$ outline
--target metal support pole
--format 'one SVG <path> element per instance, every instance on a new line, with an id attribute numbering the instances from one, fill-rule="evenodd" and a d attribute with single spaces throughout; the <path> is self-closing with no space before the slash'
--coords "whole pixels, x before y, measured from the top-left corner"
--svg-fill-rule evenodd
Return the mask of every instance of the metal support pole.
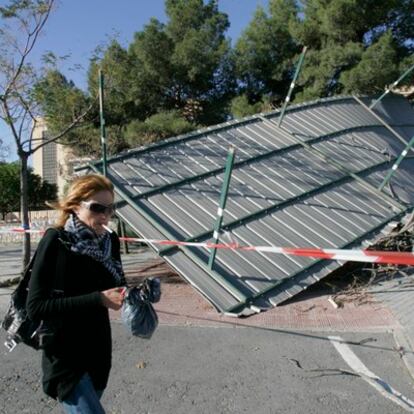
<path id="1" fill-rule="evenodd" d="M 280 127 L 281 126 L 284 115 L 289 102 L 290 102 L 291 95 L 295 86 L 295 83 L 300 72 L 304 59 L 307 49 L 306 45 L 305 47 L 304 45 L 296 70 L 293 79 L 290 85 L 289 90 L 284 103 L 281 114 L 279 118 L 278 127 Z"/>
<path id="2" fill-rule="evenodd" d="M 385 92 L 376 100 L 371 104 L 369 108 L 371 109 L 373 108 L 390 92 L 410 73 L 414 70 L 414 65 L 408 69 L 388 88 L 386 88 Z"/>
<path id="3" fill-rule="evenodd" d="M 103 171 L 103 175 L 107 177 L 107 165 L 106 142 L 106 133 L 105 129 L 104 108 L 104 76 L 102 70 L 99 70 L 99 92 L 100 114 L 100 121 L 101 141 L 102 151 Z"/>
<path id="4" fill-rule="evenodd" d="M 210 278 L 226 289 L 229 293 L 231 295 L 239 301 L 246 301 L 248 296 L 237 287 L 232 284 L 220 274 L 208 268 L 206 262 L 200 259 L 198 255 L 193 253 L 189 247 L 181 246 L 180 248 L 186 256 L 187 256 L 204 271 L 207 273 Z M 130 205 L 132 209 L 139 213 L 144 220 L 152 225 L 155 229 L 159 231 L 163 238 L 167 239 L 174 240 L 175 236 L 166 229 L 145 210 L 141 207 L 125 192 L 116 186 L 114 186 L 115 193 L 119 195 L 123 199 Z M 99 173 L 98 168 L 92 162 L 87 165 L 95 172 Z M 126 217 L 124 220 L 127 221 Z"/>
<path id="5" fill-rule="evenodd" d="M 233 167 L 234 162 L 235 148 L 230 146 L 227 158 L 222 189 L 221 193 L 220 202 L 217 214 L 217 217 L 214 229 L 213 238 L 213 243 L 217 244 L 219 237 L 219 233 L 222 223 L 223 219 L 223 215 L 226 204 L 229 186 Z M 213 248 L 210 253 L 208 265 L 210 269 L 213 269 L 216 253 L 216 248 Z"/>
<path id="6" fill-rule="evenodd" d="M 397 170 L 399 165 L 406 156 L 407 155 L 409 150 L 414 144 L 414 135 L 409 142 L 391 168 L 388 173 L 379 187 L 380 188 L 378 189 L 382 191 L 384 187 L 389 181 L 395 172 Z"/>
<path id="7" fill-rule="evenodd" d="M 126 234 L 125 227 L 125 222 L 119 218 L 118 219 L 118 231 L 122 238 L 124 239 Z M 129 252 L 128 247 L 128 243 L 124 240 L 121 241 L 122 249 L 124 254 L 128 254 Z"/>

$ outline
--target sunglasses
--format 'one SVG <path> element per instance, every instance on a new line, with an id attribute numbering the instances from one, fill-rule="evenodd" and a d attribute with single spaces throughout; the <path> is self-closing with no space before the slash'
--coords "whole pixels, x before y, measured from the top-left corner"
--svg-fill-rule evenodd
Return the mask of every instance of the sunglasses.
<path id="1" fill-rule="evenodd" d="M 99 214 L 111 215 L 114 213 L 115 209 L 113 204 L 109 205 L 105 205 L 94 201 L 82 201 L 81 204 L 87 208 L 89 210 L 94 213 Z"/>

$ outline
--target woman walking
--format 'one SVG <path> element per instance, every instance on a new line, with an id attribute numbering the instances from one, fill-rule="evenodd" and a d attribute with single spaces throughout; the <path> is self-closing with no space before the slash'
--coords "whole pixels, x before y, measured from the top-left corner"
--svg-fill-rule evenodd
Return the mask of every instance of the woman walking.
<path id="1" fill-rule="evenodd" d="M 38 247 L 30 281 L 27 303 L 27 310 L 31 320 L 54 321 L 55 329 L 53 336 L 53 343 L 44 349 L 42 358 L 43 388 L 46 394 L 60 401 L 66 413 L 100 414 L 105 412 L 99 400 L 107 384 L 111 365 L 112 343 L 108 309 L 118 310 L 122 304 L 125 281 L 120 258 L 120 244 L 117 235 L 106 227 L 113 212 L 114 194 L 113 185 L 107 178 L 100 175 L 88 175 L 75 179 L 71 185 L 66 196 L 53 206 L 61 212 L 56 228 L 48 229 Z M 62 292 L 53 291 L 57 276 L 63 281 Z"/>

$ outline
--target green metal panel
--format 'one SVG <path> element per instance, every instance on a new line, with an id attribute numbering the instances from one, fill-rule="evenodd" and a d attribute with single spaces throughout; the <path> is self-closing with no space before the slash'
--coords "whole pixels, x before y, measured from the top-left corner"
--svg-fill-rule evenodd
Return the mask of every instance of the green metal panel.
<path id="1" fill-rule="evenodd" d="M 203 180 L 210 177 L 219 175 L 224 172 L 225 167 L 221 167 L 216 169 L 169 183 L 141 193 L 131 197 L 133 200 L 146 199 L 154 195 L 163 193 L 171 189 L 194 182 Z M 278 155 L 282 155 L 291 151 L 293 151 L 304 146 L 300 143 L 292 144 L 285 147 L 269 151 L 259 155 L 239 161 L 234 161 L 233 169 L 238 169 L 244 166 Z M 371 125 L 367 125 L 349 128 L 313 138 L 306 141 L 309 144 L 316 144 L 344 134 L 357 132 L 375 128 L 383 128 L 375 124 Z M 277 129 L 277 125 L 266 119 L 275 129 Z M 414 125 L 404 125 L 404 127 L 414 127 Z M 282 129 L 282 133 L 287 133 Z M 122 202 L 118 205 L 122 206 Z"/>
<path id="2" fill-rule="evenodd" d="M 370 113 L 386 128 L 398 139 L 405 145 L 409 144 L 408 143 L 407 140 L 403 137 L 396 131 L 387 123 L 377 114 L 370 108 L 366 105 L 365 105 L 363 101 L 356 96 L 352 97 L 363 107 Z"/>
<path id="3" fill-rule="evenodd" d="M 323 261 L 326 261 L 326 259 L 316 259 L 313 263 L 308 266 L 302 268 L 296 273 L 288 277 L 283 278 L 279 280 L 270 286 L 255 294 L 248 298 L 246 301 L 225 310 L 226 313 L 237 313 L 247 306 L 253 303 L 254 301 L 263 296 L 270 293 L 285 282 L 289 280 L 292 280 L 300 274 L 311 269 Z M 387 224 L 394 220 L 401 219 L 412 207 L 407 207 L 402 211 L 385 220 L 378 225 L 374 228 L 360 236 L 359 236 L 350 242 L 338 247 L 338 249 L 346 249 L 350 248 L 356 244 L 367 238 L 371 234 L 377 232 Z"/>
<path id="4" fill-rule="evenodd" d="M 262 209 L 250 214 L 248 214 L 240 218 L 221 225 L 223 230 L 229 231 L 239 226 L 270 214 L 287 206 L 296 203 L 302 199 L 310 197 L 327 190 L 328 188 L 342 184 L 348 181 L 352 178 L 350 174 L 349 174 L 329 182 L 314 189 L 290 198 L 283 201 Z M 197 241 L 201 241 L 211 237 L 213 231 L 207 231 L 194 236 L 185 240 L 190 242 Z M 356 172 L 355 174 L 362 174 L 367 173 L 388 164 L 389 161 L 382 162 Z M 169 252 L 178 248 L 177 246 L 172 246 L 160 250 L 159 255 L 164 255 Z M 400 210 L 404 210 L 406 206 L 395 201 Z"/>
<path id="5" fill-rule="evenodd" d="M 139 156 L 148 153 L 153 152 L 154 150 L 166 148 L 175 145 L 198 139 L 209 135 L 237 127 L 257 122 L 257 116 L 254 115 L 242 120 L 243 121 L 237 120 L 229 121 L 225 123 L 217 125 L 213 127 L 206 127 L 199 131 L 192 132 L 167 139 L 155 144 L 151 144 L 147 147 L 134 149 L 108 159 L 108 162 L 111 163 L 135 156 Z M 76 171 L 80 171 L 89 168 L 91 164 L 99 167 L 102 161 L 98 161 L 90 163 L 75 168 Z"/>
<path id="6" fill-rule="evenodd" d="M 238 300 L 241 301 L 248 299 L 238 288 L 231 284 L 220 274 L 208 268 L 207 264 L 198 257 L 187 247 L 181 245 L 181 250 L 189 257 L 213 279 L 223 287 Z M 136 204 L 127 194 L 114 185 L 115 192 L 127 201 L 129 205 L 162 234 L 165 239 L 174 240 L 173 235 L 164 228 L 143 209 Z M 97 173 L 102 173 L 95 165 L 91 164 L 88 166 Z"/>
<path id="7" fill-rule="evenodd" d="M 361 183 L 367 190 L 381 197 L 385 201 L 392 206 L 399 208 L 401 207 L 401 204 L 396 201 L 396 200 L 377 189 L 377 188 L 343 166 L 339 163 L 335 161 L 321 151 L 313 147 L 307 143 L 299 139 L 294 135 L 288 131 L 287 131 L 296 141 L 300 142 L 302 146 L 310 151 L 320 158 L 339 169 L 341 171 L 353 178 L 357 181 Z"/>
<path id="8" fill-rule="evenodd" d="M 293 204 L 302 198 L 309 197 L 325 190 L 331 185 L 339 185 L 348 181 L 354 180 L 360 182 L 367 190 L 372 191 L 372 186 L 356 174 L 362 174 L 381 167 L 390 161 L 380 162 L 368 168 L 355 172 L 350 171 L 339 163 L 334 164 L 335 160 L 331 160 L 327 155 L 317 149 L 313 148 L 310 144 L 314 144 L 321 141 L 326 138 L 324 136 L 316 137 L 308 141 L 304 142 L 297 138 L 292 134 L 292 138 L 296 138 L 297 143 L 285 148 L 271 151 L 281 155 L 286 151 L 299 148 L 302 146 L 311 151 L 317 151 L 320 158 L 331 161 L 334 166 L 345 175 L 322 186 L 286 200 L 281 203 L 271 206 L 275 211 L 291 203 Z M 136 202 L 143 197 L 150 197 L 150 195 L 166 191 L 167 188 L 173 188 L 194 180 L 201 180 L 205 173 L 182 180 L 149 191 L 134 198 L 127 195 L 122 189 L 116 188 L 117 194 L 126 199 L 128 203 L 131 207 L 128 210 L 128 215 L 133 208 L 143 219 L 146 227 L 146 221 L 159 231 L 164 238 L 169 239 L 173 238 L 166 228 L 161 224 L 156 221 L 156 217 L 148 213 L 146 209 Z M 204 258 L 205 255 L 203 251 L 203 259 L 200 259 L 200 256 L 193 253 L 194 251 L 187 248 L 181 248 L 182 252 L 193 261 L 214 280 L 217 282 L 217 286 L 223 286 L 227 292 L 230 290 L 228 285 L 223 284 L 223 280 L 231 285 L 231 289 L 234 289 L 231 294 L 242 304 L 236 306 L 244 306 L 254 300 L 255 298 L 265 294 L 268 289 L 262 291 L 251 297 L 248 289 L 243 289 L 243 285 L 236 278 L 234 283 L 236 287 L 233 286 L 233 281 L 229 282 L 224 278 L 208 270 L 206 262 Z M 271 213 L 269 207 L 247 215 L 228 224 L 234 225 L 234 228 L 242 224 L 260 217 Z M 396 201 L 389 196 L 386 202 L 399 210 L 397 215 L 407 210 L 408 207 Z M 245 161 L 244 165 L 253 162 L 257 162 L 261 159 L 275 155 L 269 152 L 252 158 Z M 328 135 L 331 137 L 337 135 L 342 135 L 344 131 L 363 130 L 364 126 L 344 129 Z M 242 123 L 240 122 L 235 122 L 231 125 L 226 125 L 225 128 L 233 128 L 253 122 L 257 122 L 257 118 Z M 135 156 L 143 152 L 138 151 L 122 155 L 123 158 L 116 157 L 112 160 L 115 162 L 121 159 Z M 212 175 L 221 174 L 225 169 L 222 168 L 211 171 L 205 174 Z M 167 145 L 176 145 L 182 143 L 183 139 L 174 139 Z M 214 133 L 218 129 L 213 128 L 203 132 L 207 135 Z M 280 128 L 280 133 L 286 136 L 292 133 Z M 157 150 L 160 146 L 155 146 L 143 151 L 152 151 Z M 277 128 L 274 122 L 265 118 L 268 123 Z M 302 105 L 299 109 L 300 111 L 312 105 L 306 106 Z M 384 128 L 376 124 L 369 127 Z M 293 275 L 283 281 L 289 280 L 298 275 Z M 195 139 L 192 133 L 187 139 Z M 320 260 L 312 264 L 312 266 L 317 266 Z M 211 231 L 203 234 L 208 234 L 209 238 L 211 235 Z M 99 168 L 95 165 L 95 171 L 99 171 Z M 273 284 L 269 289 L 276 289 Z M 354 239 L 351 243 L 357 243 Z M 306 268 L 299 271 L 302 272 L 306 270 Z M 277 285 L 283 282 L 278 281 Z M 228 310 L 235 310 L 233 307 Z M 222 227 L 226 229 L 226 224 Z M 361 238 L 366 237 L 362 234 Z M 162 250 L 165 253 L 167 249 Z M 395 219 L 395 215 L 394 217 L 389 220 Z M 377 191 L 376 195 L 380 195 Z M 373 230 L 369 230 L 367 234 Z M 357 189 L 360 193 L 360 188 Z"/>
<path id="9" fill-rule="evenodd" d="M 144 148 L 139 148 L 108 158 L 108 163 L 119 161 L 124 159 L 154 151 L 154 150 L 164 148 L 181 143 L 197 139 L 210 134 L 246 125 L 257 122 L 258 119 L 269 118 L 276 116 L 280 114 L 280 110 L 276 110 L 264 114 L 260 114 L 247 117 L 240 120 L 234 120 L 211 127 L 204 128 L 195 132 L 192 132 L 164 140 L 158 143 L 150 145 Z M 338 96 L 334 97 L 319 99 L 310 102 L 292 105 L 287 110 L 288 114 L 318 106 L 325 103 L 338 103 L 344 101 L 349 101 L 350 97 L 344 96 Z M 75 171 L 81 171 L 85 169 L 88 169 L 91 163 L 75 167 Z M 101 161 L 92 162 L 93 165 L 100 166 L 102 162 Z"/>

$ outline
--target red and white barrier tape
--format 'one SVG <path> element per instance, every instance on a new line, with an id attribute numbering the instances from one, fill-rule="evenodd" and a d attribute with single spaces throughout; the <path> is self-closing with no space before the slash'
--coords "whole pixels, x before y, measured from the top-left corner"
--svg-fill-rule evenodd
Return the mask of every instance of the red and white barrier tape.
<path id="1" fill-rule="evenodd" d="M 316 258 L 332 260 L 378 263 L 400 265 L 414 265 L 414 254 L 407 252 L 384 251 L 368 250 L 336 249 L 304 248 L 277 247 L 275 246 L 245 246 L 234 243 L 228 243 L 191 242 L 138 238 L 122 237 L 119 239 L 129 242 L 137 242 L 150 244 L 177 246 L 200 247 L 222 249 L 229 249 L 243 251 L 254 251 Z M 0 233 L 22 233 L 26 232 L 35 233 L 44 233 L 40 230 L 26 230 L 18 228 L 7 230 L 0 230 Z"/>

